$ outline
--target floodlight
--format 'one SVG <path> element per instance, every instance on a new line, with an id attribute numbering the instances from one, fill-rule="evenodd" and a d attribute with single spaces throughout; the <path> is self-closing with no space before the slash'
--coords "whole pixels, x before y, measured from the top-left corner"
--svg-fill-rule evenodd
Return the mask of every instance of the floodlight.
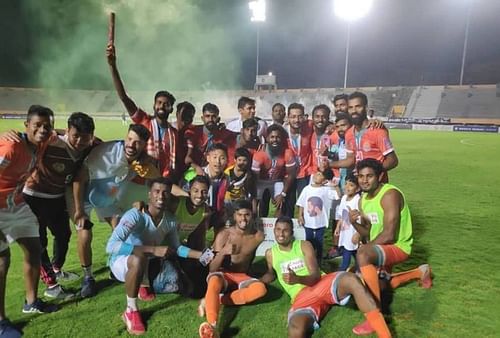
<path id="1" fill-rule="evenodd" d="M 354 21 L 363 17 L 367 15 L 372 6 L 373 0 L 334 0 L 334 11 L 335 15 L 347 21 Z"/>
<path id="2" fill-rule="evenodd" d="M 266 5 L 265 0 L 256 0 L 254 1 L 250 1 L 249 3 L 249 7 L 252 12 L 251 21 L 254 22 L 264 22 L 266 19 Z"/>

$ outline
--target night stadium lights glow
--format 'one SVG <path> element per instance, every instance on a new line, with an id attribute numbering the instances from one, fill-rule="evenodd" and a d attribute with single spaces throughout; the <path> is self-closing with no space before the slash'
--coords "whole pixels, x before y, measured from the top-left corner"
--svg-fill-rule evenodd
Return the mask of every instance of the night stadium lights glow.
<path id="1" fill-rule="evenodd" d="M 334 0 L 334 12 L 336 16 L 344 20 L 349 21 L 354 21 L 359 19 L 367 15 L 371 8 L 374 0 Z"/>
<path id="2" fill-rule="evenodd" d="M 252 12 L 251 21 L 254 22 L 262 22 L 266 21 L 266 5 L 265 0 L 255 0 L 257 1 L 253 1 L 249 2 L 249 7 Z"/>

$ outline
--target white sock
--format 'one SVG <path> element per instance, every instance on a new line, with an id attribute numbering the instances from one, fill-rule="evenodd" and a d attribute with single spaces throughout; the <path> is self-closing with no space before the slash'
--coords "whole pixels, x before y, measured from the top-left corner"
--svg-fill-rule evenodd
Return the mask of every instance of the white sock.
<path id="1" fill-rule="evenodd" d="M 93 277 L 92 270 L 92 266 L 91 264 L 87 266 L 82 266 L 83 271 L 84 275 L 84 277 Z"/>
<path id="2" fill-rule="evenodd" d="M 137 299 L 136 297 L 134 298 L 127 296 L 127 312 L 135 311 L 139 310 L 137 308 Z"/>

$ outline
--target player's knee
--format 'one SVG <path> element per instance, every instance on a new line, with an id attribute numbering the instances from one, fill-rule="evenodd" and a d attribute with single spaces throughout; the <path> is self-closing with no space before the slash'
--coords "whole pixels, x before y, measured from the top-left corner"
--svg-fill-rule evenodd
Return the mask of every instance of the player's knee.
<path id="1" fill-rule="evenodd" d="M 143 270 L 143 268 L 146 264 L 147 260 L 145 256 L 143 255 L 139 255 L 133 254 L 128 257 L 127 261 L 128 269 L 131 270 Z"/>
<path id="2" fill-rule="evenodd" d="M 288 330 L 288 337 L 291 338 L 299 338 L 306 337 L 308 334 L 312 329 L 311 325 L 307 325 L 309 324 L 307 320 L 306 320 L 300 316 L 296 316 L 292 317 L 289 323 Z"/>
<path id="3" fill-rule="evenodd" d="M 255 299 L 263 297 L 267 293 L 267 289 L 264 283 L 260 282 L 255 282 L 251 284 L 250 287 L 252 287 L 253 292 L 255 297 Z"/>
<path id="4" fill-rule="evenodd" d="M 356 255 L 356 259 L 359 265 L 362 266 L 366 265 L 371 263 L 371 258 L 373 250 L 372 246 L 364 245 L 359 248 Z"/>

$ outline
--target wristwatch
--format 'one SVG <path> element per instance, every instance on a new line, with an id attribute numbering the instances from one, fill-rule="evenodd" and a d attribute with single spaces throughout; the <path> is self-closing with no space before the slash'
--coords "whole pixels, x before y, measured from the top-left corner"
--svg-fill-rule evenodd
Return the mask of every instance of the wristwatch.
<path id="1" fill-rule="evenodd" d="M 283 191 L 279 194 L 281 194 L 281 196 L 285 197 L 288 195 Z"/>

